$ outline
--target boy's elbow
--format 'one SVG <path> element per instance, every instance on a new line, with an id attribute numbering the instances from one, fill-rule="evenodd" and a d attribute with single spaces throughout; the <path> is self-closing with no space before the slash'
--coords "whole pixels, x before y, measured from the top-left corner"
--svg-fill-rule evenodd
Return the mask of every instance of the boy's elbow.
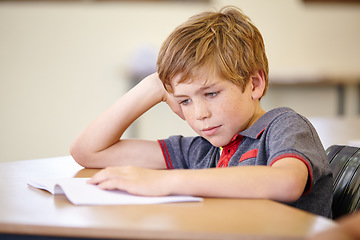
<path id="1" fill-rule="evenodd" d="M 284 202 L 294 202 L 298 200 L 303 194 L 305 186 L 304 182 L 300 179 L 295 176 L 293 176 L 284 183 L 284 185 L 283 190 L 281 194 L 281 199 L 280 200 Z"/>
<path id="2" fill-rule="evenodd" d="M 287 191 L 289 192 L 285 195 L 284 202 L 294 202 L 296 201 L 302 196 L 303 192 L 303 191 L 294 188 L 294 189 Z"/>
<path id="3" fill-rule="evenodd" d="M 276 200 L 284 202 L 294 202 L 298 200 L 303 194 L 306 187 L 307 181 L 308 183 L 309 174 L 308 170 L 306 166 L 303 162 L 297 159 L 289 158 L 283 160 L 277 161 L 273 166 L 277 171 L 277 175 L 278 177 L 274 183 L 277 189 L 276 194 Z"/>
<path id="4" fill-rule="evenodd" d="M 77 163 L 83 167 L 87 168 L 88 166 L 88 161 L 87 161 L 89 158 L 86 153 L 79 145 L 74 142 L 70 147 L 69 151 L 70 153 L 70 154 Z"/>

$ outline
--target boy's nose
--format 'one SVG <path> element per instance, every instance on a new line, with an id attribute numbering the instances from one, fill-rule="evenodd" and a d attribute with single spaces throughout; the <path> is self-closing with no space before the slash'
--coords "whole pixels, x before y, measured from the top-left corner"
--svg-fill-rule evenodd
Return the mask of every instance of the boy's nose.
<path id="1" fill-rule="evenodd" d="M 208 118 L 212 117 L 211 116 L 211 112 L 207 105 L 199 103 L 194 110 L 195 112 L 195 116 L 197 120 L 202 120 Z"/>

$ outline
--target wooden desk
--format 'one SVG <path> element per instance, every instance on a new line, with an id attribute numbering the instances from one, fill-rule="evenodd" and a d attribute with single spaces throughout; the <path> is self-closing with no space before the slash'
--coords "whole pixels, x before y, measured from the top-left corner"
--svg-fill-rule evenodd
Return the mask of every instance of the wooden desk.
<path id="1" fill-rule="evenodd" d="M 56 158 L 0 163 L 0 175 L 2 179 L 0 183 L 0 233 L 7 234 L 41 235 L 66 237 L 128 239 L 255 239 L 302 239 L 310 234 L 334 225 L 332 221 L 269 200 L 219 199 L 206 199 L 202 202 L 162 204 L 155 205 L 101 206 L 75 206 L 70 203 L 65 196 L 54 196 L 45 191 L 32 188 L 26 185 L 27 179 L 32 178 L 59 177 L 90 177 L 96 170 L 83 169 L 70 157 L 60 157 Z"/>

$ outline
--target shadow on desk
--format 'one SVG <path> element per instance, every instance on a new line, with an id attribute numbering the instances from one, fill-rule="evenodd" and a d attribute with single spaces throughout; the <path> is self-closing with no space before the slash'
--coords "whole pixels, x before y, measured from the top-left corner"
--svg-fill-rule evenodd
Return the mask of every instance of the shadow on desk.
<path id="1" fill-rule="evenodd" d="M 102 169 L 87 169 L 85 168 L 80 170 L 75 174 L 74 178 L 89 178 L 91 177 L 101 170 Z"/>

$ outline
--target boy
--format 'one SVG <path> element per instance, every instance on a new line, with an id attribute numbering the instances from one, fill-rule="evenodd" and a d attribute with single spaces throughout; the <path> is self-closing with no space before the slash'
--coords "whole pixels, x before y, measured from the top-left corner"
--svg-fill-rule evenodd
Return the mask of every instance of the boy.
<path id="1" fill-rule="evenodd" d="M 227 7 L 217 12 L 206 12 L 193 17 L 175 29 L 162 46 L 158 59 L 158 72 L 147 77 L 122 97 L 92 123 L 77 139 L 71 147 L 71 154 L 78 163 L 87 168 L 106 168 L 95 175 L 89 182 L 103 189 L 121 189 L 133 194 L 153 196 L 180 194 L 208 197 L 243 198 L 265 198 L 282 202 L 318 214 L 331 217 L 332 177 L 325 152 L 315 130 L 307 120 L 290 109 L 281 108 L 266 112 L 261 107 L 260 100 L 266 91 L 268 83 L 268 65 L 262 36 L 258 30 L 242 12 L 234 7 Z M 166 102 L 177 115 L 185 120 L 199 136 L 195 137 L 174 136 L 157 142 L 131 139 L 121 139 L 122 133 L 142 114 L 161 101 Z M 171 171 L 164 169 L 177 169 Z"/>

